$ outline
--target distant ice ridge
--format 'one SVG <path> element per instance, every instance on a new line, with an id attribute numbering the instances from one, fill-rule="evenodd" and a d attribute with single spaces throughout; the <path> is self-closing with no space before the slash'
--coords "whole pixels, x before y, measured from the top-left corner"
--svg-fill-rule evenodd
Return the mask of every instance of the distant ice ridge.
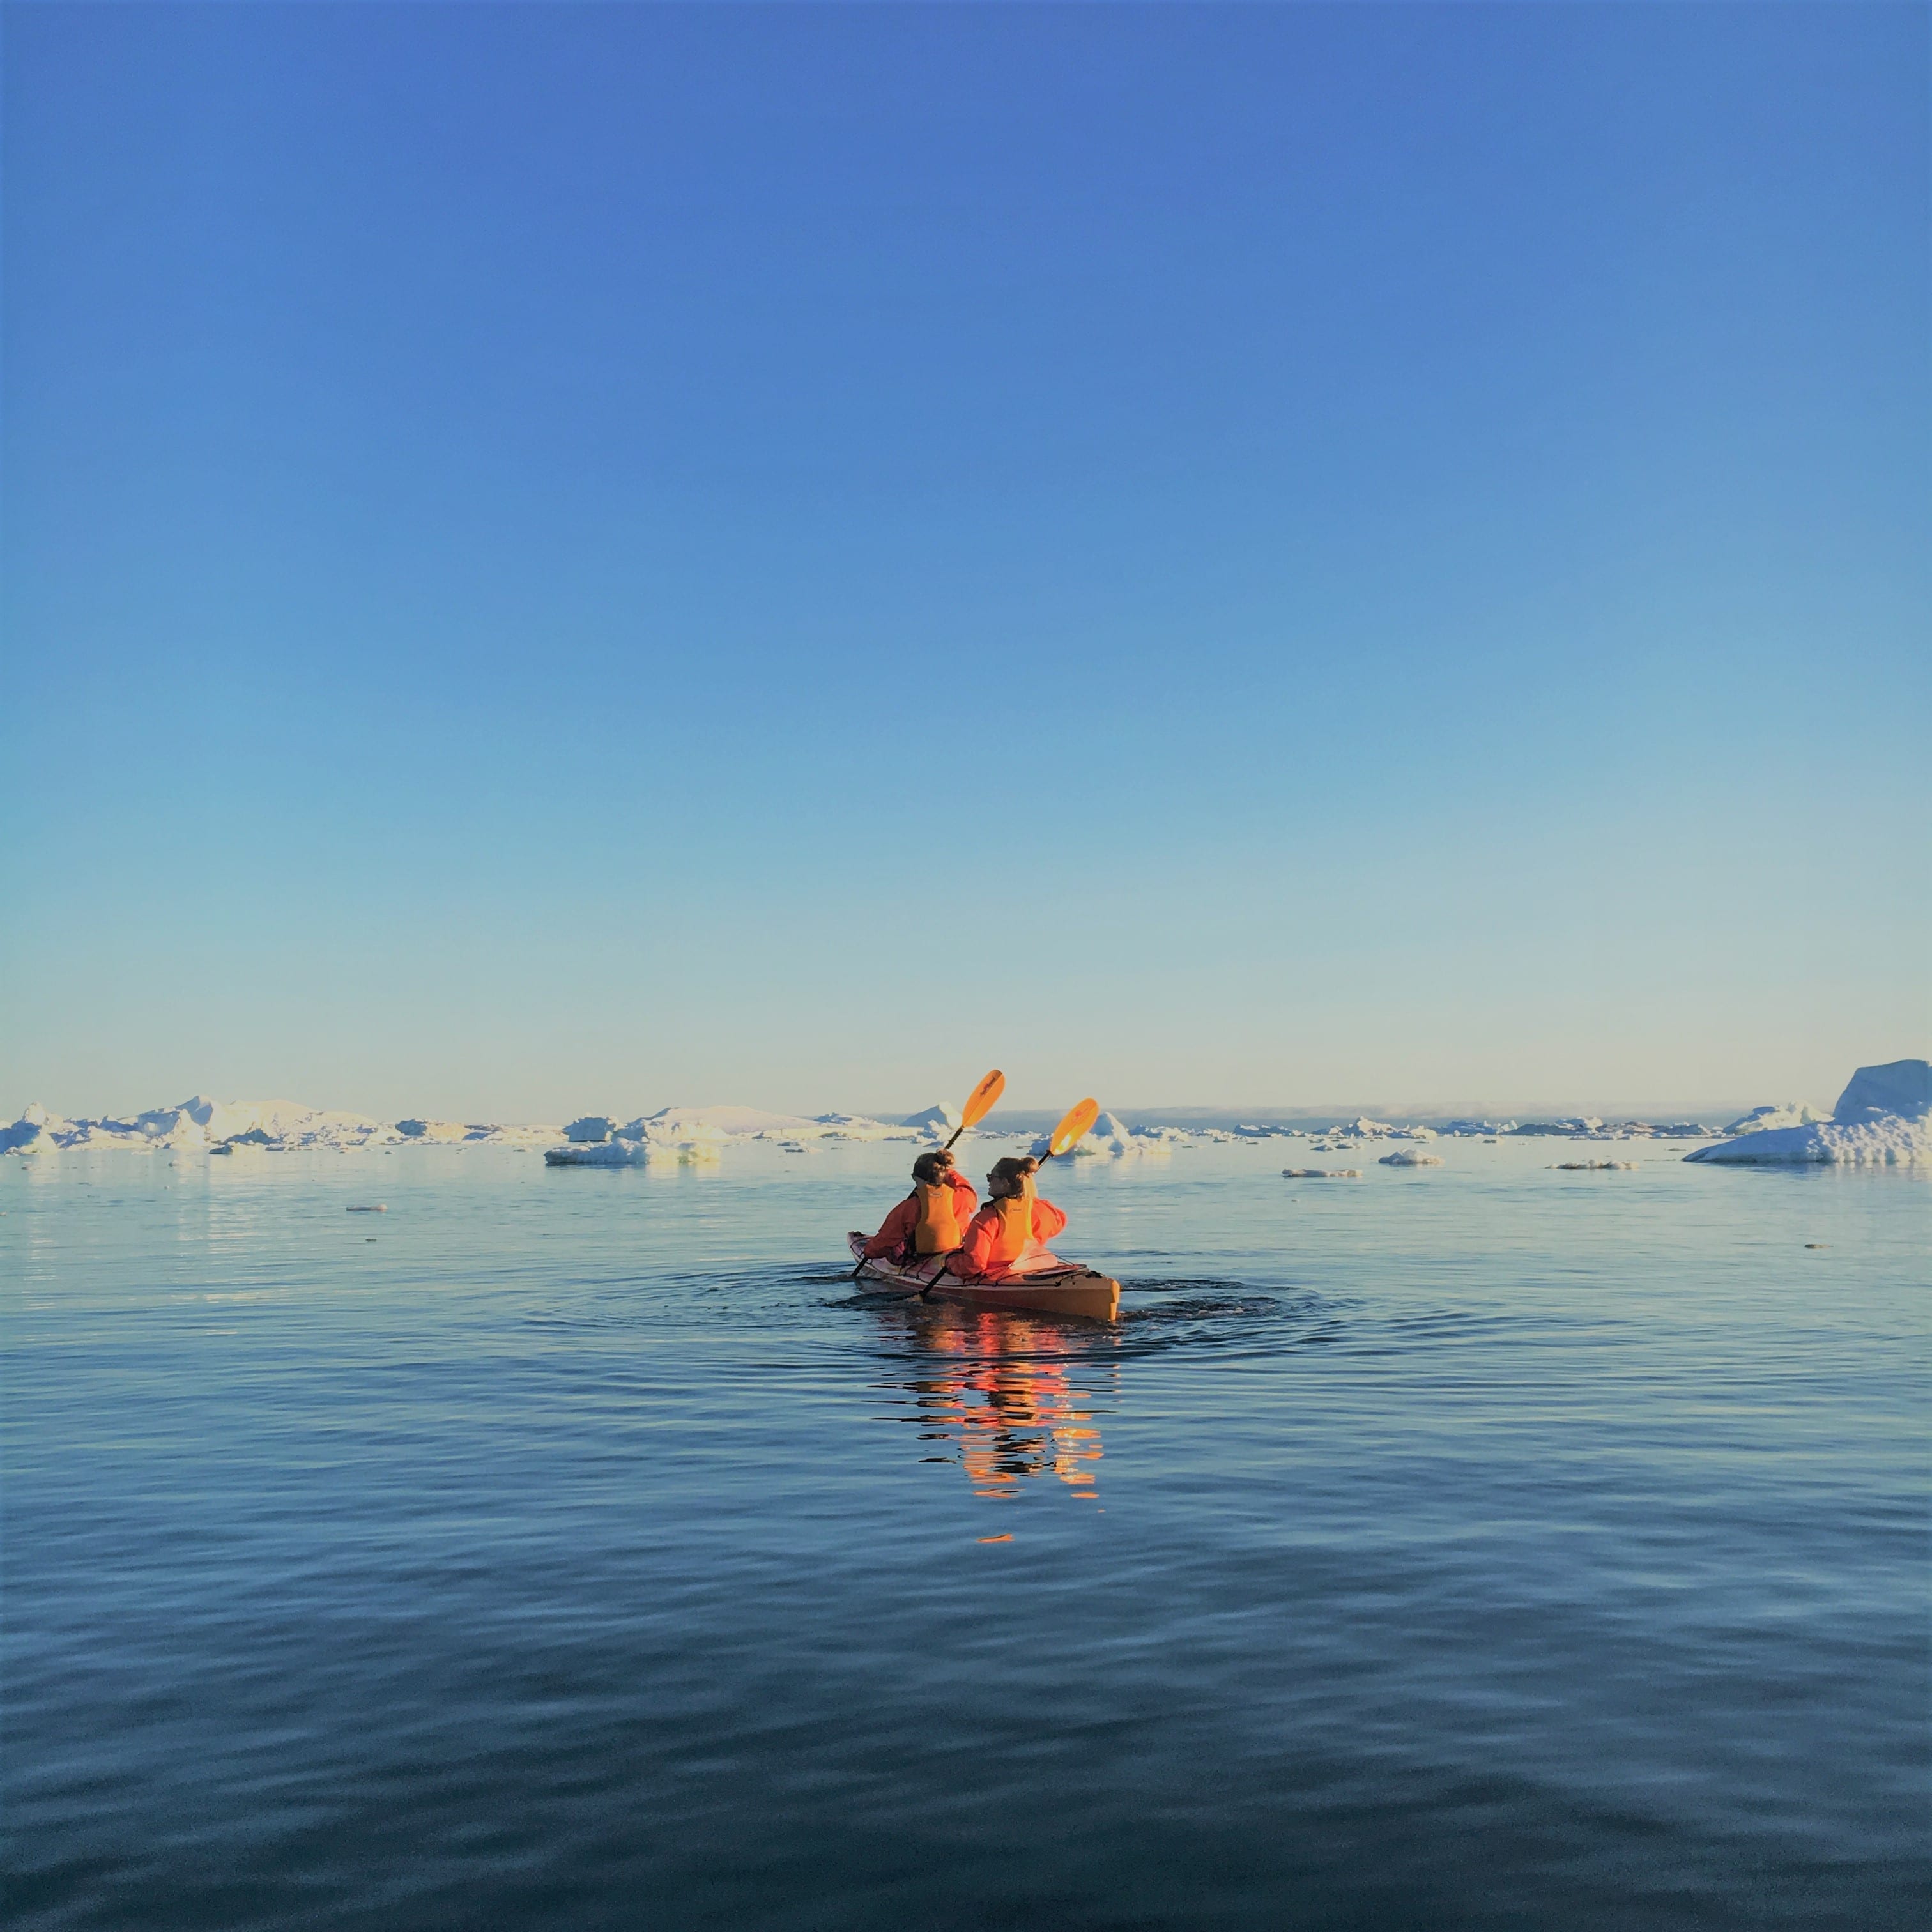
<path id="1" fill-rule="evenodd" d="M 724 1148 L 734 1140 L 775 1142 L 792 1151 L 812 1141 L 916 1142 L 944 1137 L 958 1122 L 957 1112 L 941 1104 L 896 1124 L 838 1112 L 807 1118 L 737 1106 L 689 1108 L 670 1106 L 620 1124 L 613 1116 L 584 1116 L 564 1128 L 565 1144 L 545 1149 L 546 1162 L 556 1166 L 622 1166 L 652 1162 L 706 1165 L 718 1160 Z"/>
<path id="2" fill-rule="evenodd" d="M 487 1144 L 548 1150 L 562 1156 L 557 1164 L 622 1165 L 646 1158 L 716 1159 L 717 1148 L 736 1140 L 770 1141 L 796 1148 L 809 1142 L 906 1142 L 943 1139 L 959 1121 L 956 1109 L 942 1103 L 897 1123 L 836 1112 L 808 1118 L 740 1106 L 668 1108 L 624 1122 L 611 1115 L 585 1115 L 566 1126 L 452 1122 L 418 1117 L 388 1124 L 359 1114 L 317 1108 L 292 1101 L 225 1102 L 200 1096 L 124 1118 L 66 1118 L 35 1102 L 11 1126 L 0 1126 L 0 1154 L 22 1154 L 110 1148 L 146 1152 L 347 1150 L 375 1146 Z"/>
<path id="3" fill-rule="evenodd" d="M 1829 1121 L 1814 1118 L 1756 1129 L 1688 1154 L 1688 1160 L 1742 1164 L 1932 1165 L 1932 1064 L 1923 1059 L 1908 1059 L 1858 1069 L 1840 1096 Z M 1740 1126 L 1767 1114 L 1761 1108 L 1745 1116 Z"/>
<path id="4" fill-rule="evenodd" d="M 1102 1112 L 1085 1136 L 1070 1150 L 1070 1156 L 1115 1158 L 1171 1155 L 1176 1146 L 1190 1144 L 1192 1137 L 1184 1130 L 1174 1127 L 1128 1127 L 1114 1114 Z M 1033 1142 L 1029 1152 L 1036 1156 L 1044 1157 L 1048 1151 L 1050 1136 L 1040 1136 Z"/>
<path id="5" fill-rule="evenodd" d="M 123 1149 L 141 1152 L 226 1150 L 237 1148 L 349 1149 L 404 1139 L 398 1128 L 358 1114 L 310 1107 L 288 1100 L 224 1102 L 198 1095 L 177 1105 L 152 1109 L 126 1118 L 64 1119 L 37 1104 L 27 1107 L 19 1121 L 0 1130 L 0 1153 L 28 1154 L 70 1150 Z"/>

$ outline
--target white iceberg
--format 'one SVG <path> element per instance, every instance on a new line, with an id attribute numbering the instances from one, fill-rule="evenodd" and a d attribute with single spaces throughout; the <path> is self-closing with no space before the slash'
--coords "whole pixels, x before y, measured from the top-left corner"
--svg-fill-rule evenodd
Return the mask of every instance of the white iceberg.
<path id="1" fill-rule="evenodd" d="M 1721 1130 L 1724 1136 L 1734 1137 L 1754 1132 L 1823 1122 L 1831 1118 L 1805 1104 L 1794 1102 L 1764 1104 L 1754 1108 Z"/>
<path id="2" fill-rule="evenodd" d="M 644 1142 L 609 1139 L 600 1141 L 568 1142 L 544 1148 L 545 1163 L 557 1166 L 620 1167 L 644 1164 L 649 1157 L 649 1150 Z"/>
<path id="3" fill-rule="evenodd" d="M 38 1102 L 28 1105 L 17 1121 L 0 1130 L 0 1153 L 28 1154 L 57 1150 L 61 1136 L 73 1132 L 76 1123 L 52 1114 L 42 1105 Z"/>
<path id="4" fill-rule="evenodd" d="M 1101 1113 L 1086 1135 L 1070 1151 L 1070 1157 L 1121 1157 L 1171 1155 L 1176 1144 L 1185 1143 L 1187 1137 L 1182 1130 L 1173 1128 L 1130 1129 L 1112 1113 Z M 1033 1141 L 1029 1150 L 1036 1158 L 1047 1156 L 1051 1137 L 1042 1136 Z"/>
<path id="5" fill-rule="evenodd" d="M 1379 1158 L 1378 1164 L 1396 1167 L 1412 1168 L 1445 1165 L 1442 1156 L 1421 1151 L 1419 1148 L 1409 1148 L 1399 1150 Z"/>
<path id="6" fill-rule="evenodd" d="M 920 1136 L 943 1143 L 962 1125 L 961 1110 L 950 1103 L 940 1102 L 906 1117 L 898 1125 L 915 1131 Z"/>
<path id="7" fill-rule="evenodd" d="M 1688 1161 L 1734 1164 L 1932 1165 L 1932 1064 L 1923 1059 L 1909 1059 L 1858 1069 L 1840 1096 L 1829 1121 L 1812 1120 L 1762 1129 L 1694 1150 L 1684 1158 Z"/>

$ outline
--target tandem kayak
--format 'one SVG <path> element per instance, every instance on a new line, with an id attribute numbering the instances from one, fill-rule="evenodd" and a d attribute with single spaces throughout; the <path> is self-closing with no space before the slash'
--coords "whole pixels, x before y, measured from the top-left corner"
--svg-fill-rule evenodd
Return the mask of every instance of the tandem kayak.
<path id="1" fill-rule="evenodd" d="M 980 1308 L 1023 1310 L 1112 1320 L 1118 1316 L 1120 1286 L 1116 1280 L 1065 1262 L 1044 1250 L 1023 1258 L 1016 1268 L 997 1278 L 968 1281 L 950 1274 L 931 1258 L 904 1264 L 884 1258 L 863 1262 L 856 1278 L 868 1292 L 909 1298 L 930 1292 L 930 1298 Z M 854 1260 L 860 1260 L 868 1236 L 855 1231 L 848 1238 Z"/>

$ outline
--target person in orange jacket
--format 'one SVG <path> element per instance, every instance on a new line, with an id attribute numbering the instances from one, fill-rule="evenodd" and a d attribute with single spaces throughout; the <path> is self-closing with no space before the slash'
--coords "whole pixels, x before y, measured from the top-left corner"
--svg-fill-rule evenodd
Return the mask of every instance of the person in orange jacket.
<path id="1" fill-rule="evenodd" d="M 978 1202 L 974 1189 L 955 1168 L 950 1150 L 941 1149 L 921 1155 L 913 1165 L 914 1191 L 888 1214 L 877 1234 L 865 1245 L 864 1258 L 868 1259 L 888 1256 L 901 1261 L 952 1252 L 959 1247 Z"/>
<path id="2" fill-rule="evenodd" d="M 1050 1240 L 1067 1226 L 1067 1216 L 1055 1205 L 1035 1196 L 1034 1180 L 1040 1165 L 1036 1158 L 1007 1156 L 998 1161 L 988 1177 L 988 1201 L 967 1226 L 960 1250 L 950 1264 L 953 1273 L 969 1279 L 1004 1274 L 1024 1255 L 1032 1244 Z"/>

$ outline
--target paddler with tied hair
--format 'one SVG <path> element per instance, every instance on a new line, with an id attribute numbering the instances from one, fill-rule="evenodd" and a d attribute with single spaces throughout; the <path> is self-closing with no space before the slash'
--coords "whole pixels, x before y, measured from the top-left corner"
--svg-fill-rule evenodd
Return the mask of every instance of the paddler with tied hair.
<path id="1" fill-rule="evenodd" d="M 1034 1178 L 1041 1165 L 1036 1158 L 1009 1156 L 998 1160 L 988 1177 L 988 1201 L 967 1226 L 960 1250 L 949 1264 L 952 1273 L 968 1280 L 1005 1274 L 1036 1244 L 1043 1244 L 1060 1234 L 1068 1224 L 1066 1213 L 1034 1193 Z"/>
<path id="2" fill-rule="evenodd" d="M 887 1257 L 903 1261 L 917 1256 L 949 1256 L 961 1247 L 978 1202 L 972 1185 L 955 1168 L 950 1150 L 943 1148 L 921 1155 L 913 1165 L 914 1192 L 889 1214 L 877 1234 L 865 1244 L 863 1258 Z"/>

